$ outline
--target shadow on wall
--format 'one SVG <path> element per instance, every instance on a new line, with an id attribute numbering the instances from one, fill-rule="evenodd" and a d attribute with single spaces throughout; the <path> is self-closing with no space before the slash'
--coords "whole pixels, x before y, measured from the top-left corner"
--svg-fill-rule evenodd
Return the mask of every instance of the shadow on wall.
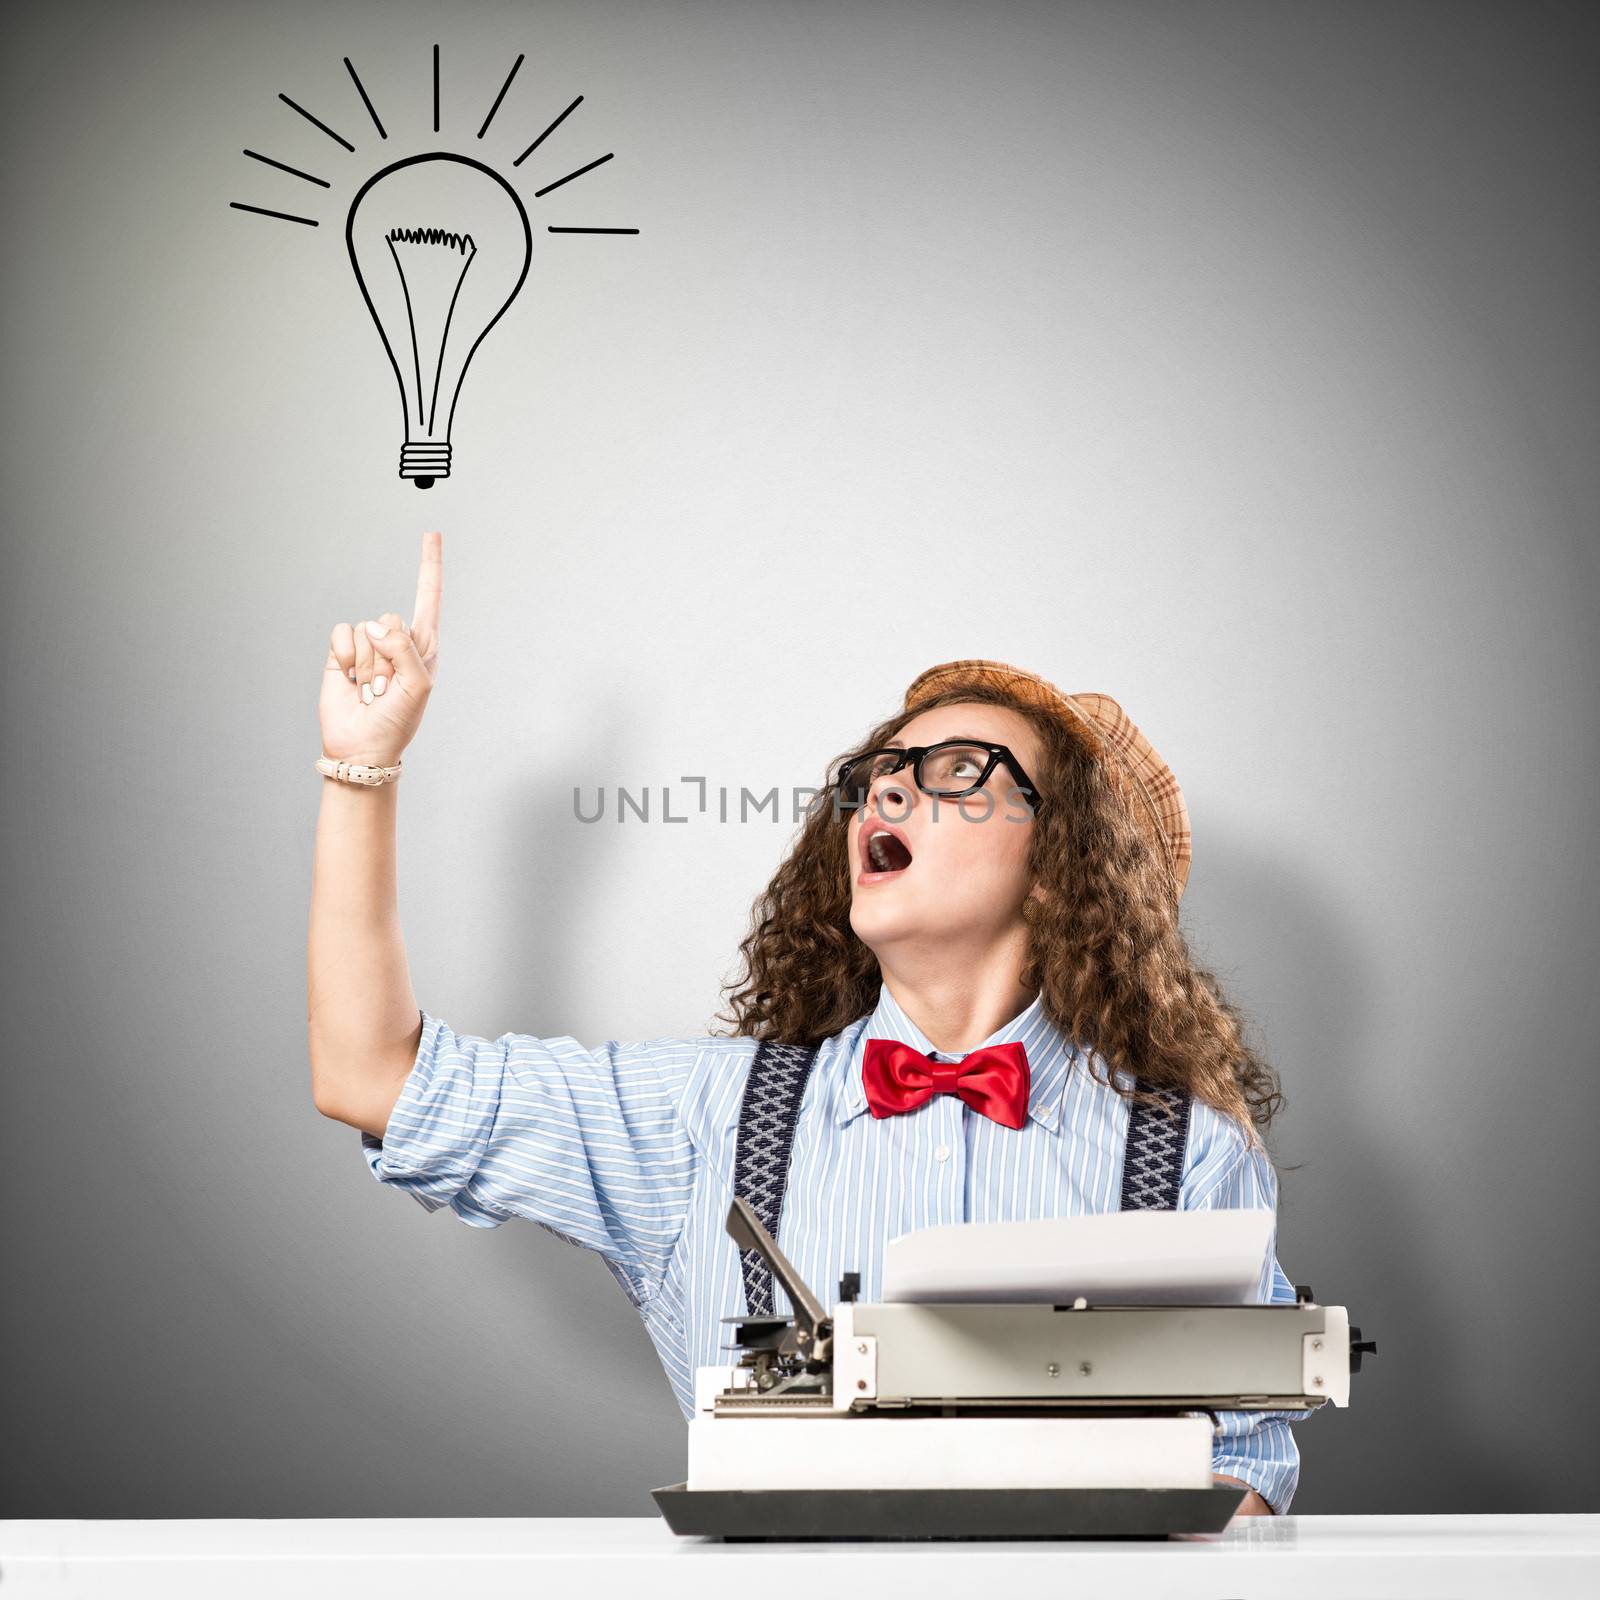
<path id="1" fill-rule="evenodd" d="M 1469 1409 L 1450 1399 L 1472 1393 L 1479 1333 L 1450 1314 L 1451 1241 L 1420 1238 L 1412 1221 L 1412 1198 L 1424 1177 L 1393 1166 L 1400 1139 L 1383 1146 L 1375 1134 L 1392 1108 L 1395 1076 L 1408 1070 L 1374 1029 L 1373 1016 L 1393 1007 L 1386 992 L 1405 980 L 1364 963 L 1361 934 L 1310 876 L 1213 824 L 1207 825 L 1198 905 L 1185 898 L 1185 928 L 1199 963 L 1214 968 L 1225 992 L 1251 1020 L 1250 1036 L 1278 1072 L 1286 1102 L 1268 1137 L 1280 1178 L 1278 1258 L 1291 1282 L 1310 1285 L 1319 1300 L 1347 1306 L 1353 1323 L 1379 1346 L 1353 1377 L 1349 1409 L 1326 1408 L 1296 1426 L 1302 1465 L 1293 1514 L 1513 1512 L 1541 1510 L 1536 1483 L 1511 1500 L 1499 1448 L 1472 1428 Z M 1227 975 L 1250 973 L 1249 993 L 1270 998 L 1254 1003 Z"/>
<path id="2" fill-rule="evenodd" d="M 686 1444 L 683 1420 L 655 1349 L 636 1312 L 600 1258 L 529 1224 L 513 1223 L 498 1231 L 517 1236 L 504 1265 L 510 1324 L 540 1330 L 541 1350 L 511 1357 L 525 1362 L 524 1415 L 556 1449 L 531 1451 L 526 1436 L 507 1443 L 501 1482 L 521 1484 L 529 1494 L 525 1514 L 652 1515 L 651 1487 L 681 1480 Z M 571 796 L 575 787 L 591 812 L 596 784 L 603 784 L 614 816 L 614 785 L 625 776 L 616 753 L 637 747 L 636 709 L 625 696 L 596 696 L 559 742 L 560 766 L 523 793 L 515 807 L 506 844 L 508 916 L 501 948 L 480 951 L 481 960 L 501 967 L 499 984 L 514 1030 L 552 1036 L 573 1032 L 566 998 L 582 991 L 594 968 L 610 959 L 599 931 L 587 940 L 573 937 L 572 929 L 602 930 L 604 921 L 591 917 L 594 877 L 616 837 L 606 824 L 581 825 L 572 816 Z M 562 1456 L 582 1458 L 581 1475 L 560 1464 Z"/>

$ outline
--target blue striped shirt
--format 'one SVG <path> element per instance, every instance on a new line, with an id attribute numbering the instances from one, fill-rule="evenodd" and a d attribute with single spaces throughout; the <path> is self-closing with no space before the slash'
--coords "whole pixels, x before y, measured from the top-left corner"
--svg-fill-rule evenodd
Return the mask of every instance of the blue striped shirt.
<path id="1" fill-rule="evenodd" d="M 642 1318 L 686 1418 L 692 1415 L 694 1368 L 730 1362 L 721 1317 L 745 1313 L 738 1250 L 724 1228 L 731 1195 L 740 1100 L 757 1040 L 708 1035 L 584 1047 L 570 1036 L 462 1036 L 424 1010 L 421 1044 L 381 1140 L 363 1131 L 363 1154 L 376 1179 L 408 1191 L 429 1212 L 447 1206 L 467 1225 L 487 1228 L 523 1217 L 602 1257 Z M 1031 1072 L 1028 1120 L 1016 1131 L 972 1111 L 954 1094 L 937 1094 L 913 1111 L 880 1120 L 867 1113 L 861 1061 L 867 1037 L 899 1039 L 940 1060 L 961 1059 L 936 1050 L 883 984 L 875 1010 L 821 1044 L 802 1101 L 778 1238 L 793 1266 L 827 1304 L 845 1270 L 860 1272 L 862 1299 L 877 1299 L 885 1244 L 896 1235 L 934 1225 L 1100 1213 L 1119 1210 L 1128 1103 L 1090 1074 L 1088 1054 L 1052 1024 L 1039 997 L 982 1043 L 1024 1042 Z M 1192 1105 L 1179 1208 L 1277 1207 L 1277 1178 L 1266 1152 L 1232 1119 L 1197 1100 Z M 1299 1479 L 1299 1453 L 1289 1425 L 1307 1411 L 1225 1411 L 1214 1447 L 1214 1471 L 1251 1484 L 1277 1513 L 1286 1513 Z M 1293 1304 L 1295 1290 L 1277 1263 L 1275 1230 L 1263 1262 L 1257 1301 Z M 774 1309 L 787 1314 L 789 1300 L 775 1283 Z"/>

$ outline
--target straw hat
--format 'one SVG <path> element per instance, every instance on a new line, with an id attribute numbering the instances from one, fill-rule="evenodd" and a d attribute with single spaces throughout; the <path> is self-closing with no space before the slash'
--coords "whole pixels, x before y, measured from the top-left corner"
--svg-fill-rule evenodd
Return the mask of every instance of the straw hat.
<path id="1" fill-rule="evenodd" d="M 1142 834 L 1167 867 L 1175 887 L 1175 901 L 1181 898 L 1193 852 L 1188 812 L 1175 776 L 1147 739 L 1111 696 L 1100 694 L 1066 694 L 1036 674 L 997 661 L 966 659 L 939 664 L 921 673 L 906 690 L 904 710 L 915 711 L 927 700 L 946 691 L 980 685 L 999 688 L 1061 717 L 1080 734 L 1110 773 L 1113 788 L 1122 796 Z"/>

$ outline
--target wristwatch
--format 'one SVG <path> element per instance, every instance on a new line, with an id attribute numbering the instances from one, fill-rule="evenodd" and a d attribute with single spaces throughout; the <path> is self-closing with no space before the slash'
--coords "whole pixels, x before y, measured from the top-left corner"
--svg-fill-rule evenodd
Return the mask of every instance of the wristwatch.
<path id="1" fill-rule="evenodd" d="M 403 766 L 399 763 L 393 766 L 376 766 L 329 758 L 324 755 L 315 760 L 316 769 L 325 776 L 340 781 L 366 786 L 379 786 L 397 781 Z"/>

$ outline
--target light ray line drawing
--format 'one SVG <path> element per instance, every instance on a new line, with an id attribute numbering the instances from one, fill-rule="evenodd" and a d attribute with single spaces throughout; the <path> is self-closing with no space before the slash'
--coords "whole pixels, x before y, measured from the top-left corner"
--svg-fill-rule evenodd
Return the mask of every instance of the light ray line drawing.
<path id="1" fill-rule="evenodd" d="M 289 173 L 325 188 L 331 188 L 329 181 L 305 172 L 297 168 L 247 149 L 243 153 L 247 156 L 275 168 Z"/>
<path id="2" fill-rule="evenodd" d="M 261 207 L 252 206 L 239 202 L 230 202 L 231 206 L 236 209 L 315 227 L 319 225 L 317 219 L 309 218 Z"/>
<path id="3" fill-rule="evenodd" d="M 482 140 L 490 124 L 525 57 L 519 53 L 491 107 L 477 133 L 477 139 Z"/>
<path id="4" fill-rule="evenodd" d="M 277 97 L 342 146 L 347 152 L 354 153 L 355 146 L 310 112 L 282 92 Z"/>
<path id="5" fill-rule="evenodd" d="M 345 56 L 343 62 L 378 132 L 380 138 L 387 139 L 388 135 L 349 57 Z"/>
<path id="6" fill-rule="evenodd" d="M 548 135 L 554 131 L 560 124 L 583 100 L 583 96 L 579 95 L 563 110 L 513 162 L 513 166 L 520 166 L 523 160 L 535 151 Z"/>
<path id="7" fill-rule="evenodd" d="M 607 153 L 573 172 L 535 191 L 535 198 L 539 198 L 555 189 L 612 159 L 612 153 Z"/>

